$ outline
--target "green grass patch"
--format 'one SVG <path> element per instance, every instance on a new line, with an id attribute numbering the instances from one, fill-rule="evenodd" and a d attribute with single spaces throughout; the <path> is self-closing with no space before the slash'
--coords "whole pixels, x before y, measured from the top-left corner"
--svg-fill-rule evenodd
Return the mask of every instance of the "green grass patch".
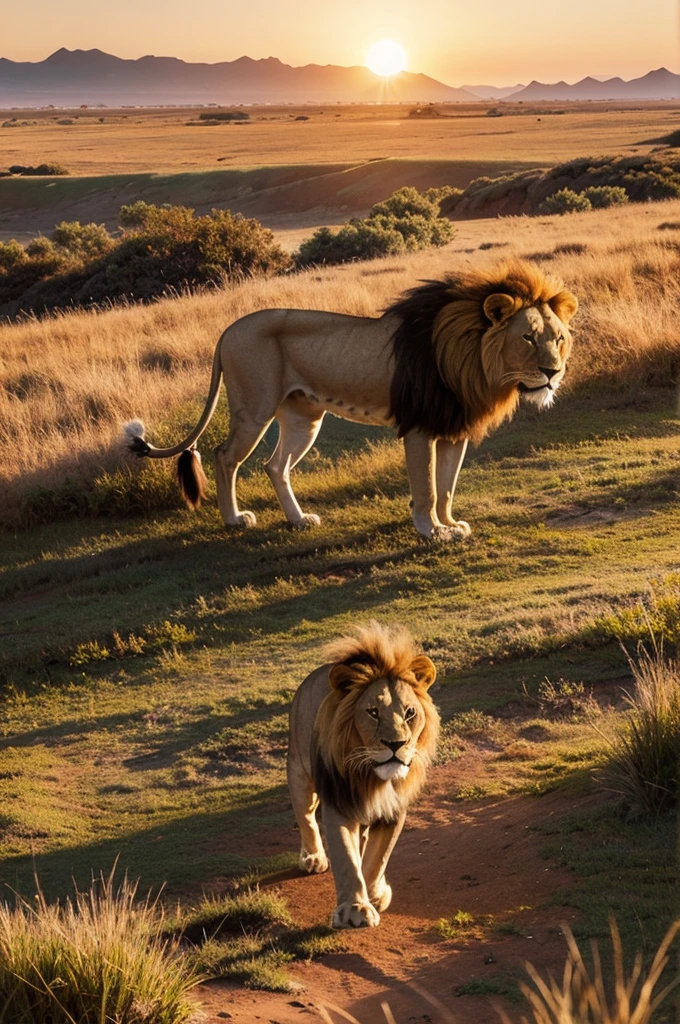
<path id="1" fill-rule="evenodd" d="M 498 973 L 500 974 L 492 974 L 487 977 L 477 977 L 456 987 L 457 996 L 481 996 L 489 998 L 496 996 L 502 996 L 515 1004 L 523 1003 L 523 996 L 516 978 L 510 975 Z"/>

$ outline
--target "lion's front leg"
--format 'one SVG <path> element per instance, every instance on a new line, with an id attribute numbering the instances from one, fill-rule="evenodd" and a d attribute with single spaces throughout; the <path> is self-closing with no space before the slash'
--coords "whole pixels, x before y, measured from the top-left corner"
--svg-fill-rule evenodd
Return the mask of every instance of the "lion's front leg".
<path id="1" fill-rule="evenodd" d="M 441 522 L 437 513 L 436 460 L 436 442 L 427 434 L 419 430 L 412 430 L 404 436 L 404 443 L 407 468 L 411 490 L 413 507 L 412 511 L 414 524 L 420 534 L 432 540 L 453 540 L 460 539 L 462 535 L 457 526 L 449 526 Z"/>
<path id="2" fill-rule="evenodd" d="M 460 531 L 461 538 L 469 536 L 471 531 L 468 522 L 455 520 L 452 515 L 452 504 L 460 471 L 464 460 L 468 443 L 467 438 L 457 442 L 452 442 L 445 439 L 437 439 L 436 444 L 436 511 L 439 521 L 446 526 L 454 527 Z"/>
<path id="3" fill-rule="evenodd" d="M 338 929 L 343 928 L 374 927 L 379 924 L 380 916 L 370 900 L 362 870 L 361 847 L 361 826 L 356 822 L 349 822 L 331 807 L 325 805 L 323 811 L 327 845 L 337 894 L 337 904 L 332 916 L 331 927 Z"/>
<path id="4" fill-rule="evenodd" d="M 395 822 L 378 824 L 371 827 L 363 858 L 362 869 L 367 888 L 368 896 L 372 903 L 380 913 L 386 910 L 390 904 L 392 896 L 392 889 L 385 879 L 385 874 L 390 857 L 404 825 L 405 817 L 405 812 Z"/>

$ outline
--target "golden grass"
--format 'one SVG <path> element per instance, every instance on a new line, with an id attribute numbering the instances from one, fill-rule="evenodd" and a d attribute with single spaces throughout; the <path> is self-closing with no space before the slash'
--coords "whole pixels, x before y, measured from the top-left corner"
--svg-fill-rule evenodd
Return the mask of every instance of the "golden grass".
<path id="1" fill-rule="evenodd" d="M 489 264 L 499 256 L 549 254 L 548 268 L 561 275 L 582 301 L 569 380 L 577 386 L 604 376 L 633 384 L 652 373 L 660 382 L 667 380 L 680 351 L 676 317 L 680 292 L 680 232 L 658 229 L 660 222 L 680 220 L 680 200 L 561 217 L 499 219 L 462 224 L 456 240 L 445 248 L 382 261 L 318 270 L 267 280 L 255 280 L 213 292 L 164 300 L 153 305 L 69 314 L 0 328 L 0 441 L 4 455 L 0 473 L 0 487 L 7 496 L 0 517 L 7 525 L 19 522 L 21 496 L 29 488 L 54 486 L 67 472 L 79 479 L 91 477 L 120 463 L 116 442 L 123 422 L 138 416 L 147 422 L 151 441 L 159 439 L 159 430 L 191 402 L 202 404 L 207 391 L 212 353 L 219 334 L 230 322 L 254 310 L 276 306 L 335 310 L 358 315 L 375 315 L 406 287 L 460 266 Z"/>
<path id="2" fill-rule="evenodd" d="M 26 118 L 37 124 L 0 130 L 4 160 L 8 164 L 38 164 L 48 156 L 78 175 L 147 171 L 156 172 L 283 164 L 336 162 L 339 154 L 350 163 L 388 156 L 424 159 L 534 161 L 539 165 L 602 152 L 618 152 L 674 130 L 678 111 L 669 104 L 627 104 L 628 109 L 608 109 L 602 104 L 552 106 L 566 112 L 553 117 L 549 103 L 539 112 L 535 105 L 499 120 L 485 116 L 489 103 L 467 106 L 454 105 L 443 109 L 452 116 L 445 119 L 409 119 L 409 105 L 381 107 L 343 107 L 331 104 L 302 108 L 309 121 L 295 122 L 296 107 L 250 108 L 252 122 L 242 126 L 191 127 L 185 123 L 196 118 L 192 110 L 75 112 L 78 118 L 72 125 L 61 125 L 37 112 L 27 112 Z M 10 116 L 24 117 L 14 110 Z"/>
<path id="3" fill-rule="evenodd" d="M 126 880 L 116 889 L 112 875 L 93 882 L 89 889 L 60 904 L 48 904 L 40 893 L 33 903 L 17 898 L 15 907 L 0 902 L 0 1021 L 27 1024 L 82 1024 L 93 1021 L 115 1021 L 119 1024 L 182 1024 L 194 1015 L 195 1008 L 187 994 L 202 979 L 180 952 L 179 941 L 164 937 L 165 923 L 160 905 L 148 899 L 139 902 L 136 886 Z"/>
<path id="4" fill-rule="evenodd" d="M 626 971 L 620 933 L 613 918 L 610 925 L 614 964 L 614 990 L 608 994 L 602 970 L 597 943 L 592 943 L 593 969 L 589 970 L 569 928 L 563 925 L 569 952 L 561 983 L 550 977 L 546 982 L 534 967 L 528 963 L 527 970 L 535 988 L 522 984 L 521 988 L 532 1009 L 531 1024 L 648 1024 L 657 1008 L 661 1006 L 680 979 L 676 976 L 659 992 L 655 992 L 669 960 L 669 950 L 680 928 L 680 921 L 676 921 L 669 929 L 662 941 L 647 972 L 643 972 L 642 954 L 638 953 L 630 973 Z M 527 1017 L 522 1017 L 522 1024 L 529 1024 Z M 502 1020 L 509 1024 L 508 1018 L 503 1014 Z"/>

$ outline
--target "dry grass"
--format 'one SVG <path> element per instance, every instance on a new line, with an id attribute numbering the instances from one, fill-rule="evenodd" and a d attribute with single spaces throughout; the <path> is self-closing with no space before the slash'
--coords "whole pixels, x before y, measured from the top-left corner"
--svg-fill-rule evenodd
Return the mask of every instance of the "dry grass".
<path id="1" fill-rule="evenodd" d="M 677 330 L 677 307 L 680 296 L 680 240 L 657 226 L 680 216 L 680 201 L 552 218 L 513 218 L 464 224 L 456 241 L 444 249 L 399 258 L 249 282 L 212 293 L 164 300 L 154 305 L 66 315 L 0 328 L 0 442 L 4 453 L 0 482 L 6 497 L 0 518 L 7 526 L 21 522 L 23 495 L 39 487 L 52 488 L 68 473 L 79 482 L 91 479 L 121 462 L 115 443 L 123 422 L 137 416 L 147 420 L 151 440 L 181 433 L 206 395 L 212 353 L 218 336 L 227 324 L 253 310 L 275 306 L 337 310 L 358 315 L 376 315 L 393 298 L 416 281 L 471 262 L 481 266 L 513 252 L 523 256 L 543 254 L 549 269 L 563 276 L 582 301 L 570 380 L 577 386 L 602 377 L 633 385 L 650 375 L 659 382 L 667 381 L 680 352 Z"/>
<path id="2" fill-rule="evenodd" d="M 34 904 L 18 899 L 15 907 L 0 903 L 0 1021 L 27 1024 L 90 1024 L 114 1020 L 119 1024 L 181 1024 L 194 1015 L 195 1008 L 186 995 L 201 979 L 185 958 L 181 958 L 177 941 L 164 938 L 164 921 L 159 905 L 149 900 L 138 902 L 136 887 L 125 880 L 117 890 L 110 876 L 61 904 L 48 904 L 40 895 Z"/>
<path id="3" fill-rule="evenodd" d="M 633 694 L 626 694 L 628 715 L 620 725 L 610 760 L 602 775 L 602 780 L 609 790 L 617 795 L 631 813 L 655 816 L 677 805 L 678 797 L 680 758 L 680 664 L 665 657 L 662 649 L 655 647 L 652 654 L 642 648 L 637 659 L 629 661 L 635 685 Z"/>
<path id="4" fill-rule="evenodd" d="M 669 949 L 680 928 L 680 920 L 670 927 L 661 943 L 647 972 L 643 973 L 642 955 L 638 953 L 630 973 L 626 972 L 620 933 L 613 918 L 610 923 L 614 962 L 615 989 L 609 993 L 603 976 L 597 944 L 592 944 L 593 968 L 590 972 L 569 928 L 563 925 L 569 952 L 561 984 L 551 977 L 546 982 L 531 964 L 526 967 L 535 988 L 522 984 L 522 990 L 531 1007 L 533 1024 L 648 1024 L 657 1008 L 663 1003 L 680 979 L 676 977 L 657 994 L 656 990 L 669 959 Z M 505 1024 L 511 1024 L 506 1016 L 501 1015 Z M 522 1017 L 522 1024 L 529 1024 L 528 1018 Z"/>
<path id="5" fill-rule="evenodd" d="M 424 159 L 536 161 L 537 166 L 592 153 L 617 152 L 670 132 L 677 120 L 677 111 L 667 104 L 626 104 L 627 109 L 611 109 L 612 105 L 545 105 L 539 122 L 535 105 L 499 120 L 486 117 L 487 103 L 446 108 L 453 117 L 433 120 L 408 118 L 409 105 L 383 108 L 329 105 L 303 108 L 309 121 L 295 122 L 296 107 L 250 108 L 252 122 L 241 126 L 191 127 L 185 123 L 194 119 L 193 111 L 76 111 L 72 125 L 58 125 L 50 118 L 32 110 L 29 126 L 0 130 L 5 163 L 38 164 L 49 155 L 78 175 L 148 171 L 155 172 L 285 164 L 334 162 L 339 154 L 350 163 L 388 156 Z M 554 109 L 567 112 L 550 116 Z M 8 113 L 22 120 L 20 112 Z"/>

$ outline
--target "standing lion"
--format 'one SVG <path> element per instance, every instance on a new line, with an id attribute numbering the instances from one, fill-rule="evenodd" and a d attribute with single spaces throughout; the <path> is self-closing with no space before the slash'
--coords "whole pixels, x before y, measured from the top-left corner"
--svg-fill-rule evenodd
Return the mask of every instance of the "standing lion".
<path id="1" fill-rule="evenodd" d="M 172 448 L 158 449 L 144 441 L 144 427 L 137 420 L 126 427 L 129 448 L 140 456 L 163 458 L 179 455 L 178 476 L 187 505 L 197 507 L 204 494 L 205 479 L 195 445 L 215 410 L 223 376 L 226 383 L 231 419 L 228 439 L 216 449 L 217 497 L 224 521 L 227 526 L 255 525 L 255 514 L 238 508 L 235 485 L 239 467 L 254 449 L 275 417 L 279 425 L 278 445 L 265 467 L 289 523 L 299 526 L 318 524 L 319 516 L 302 511 L 291 488 L 290 473 L 314 442 L 326 412 L 362 423 L 394 426 L 404 441 L 415 527 L 424 537 L 448 540 L 465 537 L 471 532 L 467 522 L 452 518 L 452 500 L 469 439 L 476 442 L 513 415 L 522 396 L 540 408 L 549 408 L 563 379 L 572 343 L 568 325 L 578 307 L 577 299 L 555 278 L 544 274 L 536 265 L 514 260 L 485 271 L 469 271 L 415 287 L 376 319 L 309 310 L 273 309 L 260 311 L 239 319 L 224 332 L 215 350 L 210 391 L 202 417 L 187 438 Z"/>
<path id="2" fill-rule="evenodd" d="M 389 630 L 374 622 L 335 643 L 327 652 L 329 662 L 312 672 L 298 688 L 291 709 L 287 772 L 291 799 L 301 835 L 300 868 L 309 874 L 327 871 L 329 865 L 315 814 L 320 806 L 337 896 L 331 924 L 335 928 L 377 926 L 393 895 L 385 876 L 389 859 L 404 824 L 407 808 L 420 792 L 435 751 L 440 719 L 427 691 L 437 675 L 430 659 L 417 651 L 409 634 L 402 630 Z"/>

